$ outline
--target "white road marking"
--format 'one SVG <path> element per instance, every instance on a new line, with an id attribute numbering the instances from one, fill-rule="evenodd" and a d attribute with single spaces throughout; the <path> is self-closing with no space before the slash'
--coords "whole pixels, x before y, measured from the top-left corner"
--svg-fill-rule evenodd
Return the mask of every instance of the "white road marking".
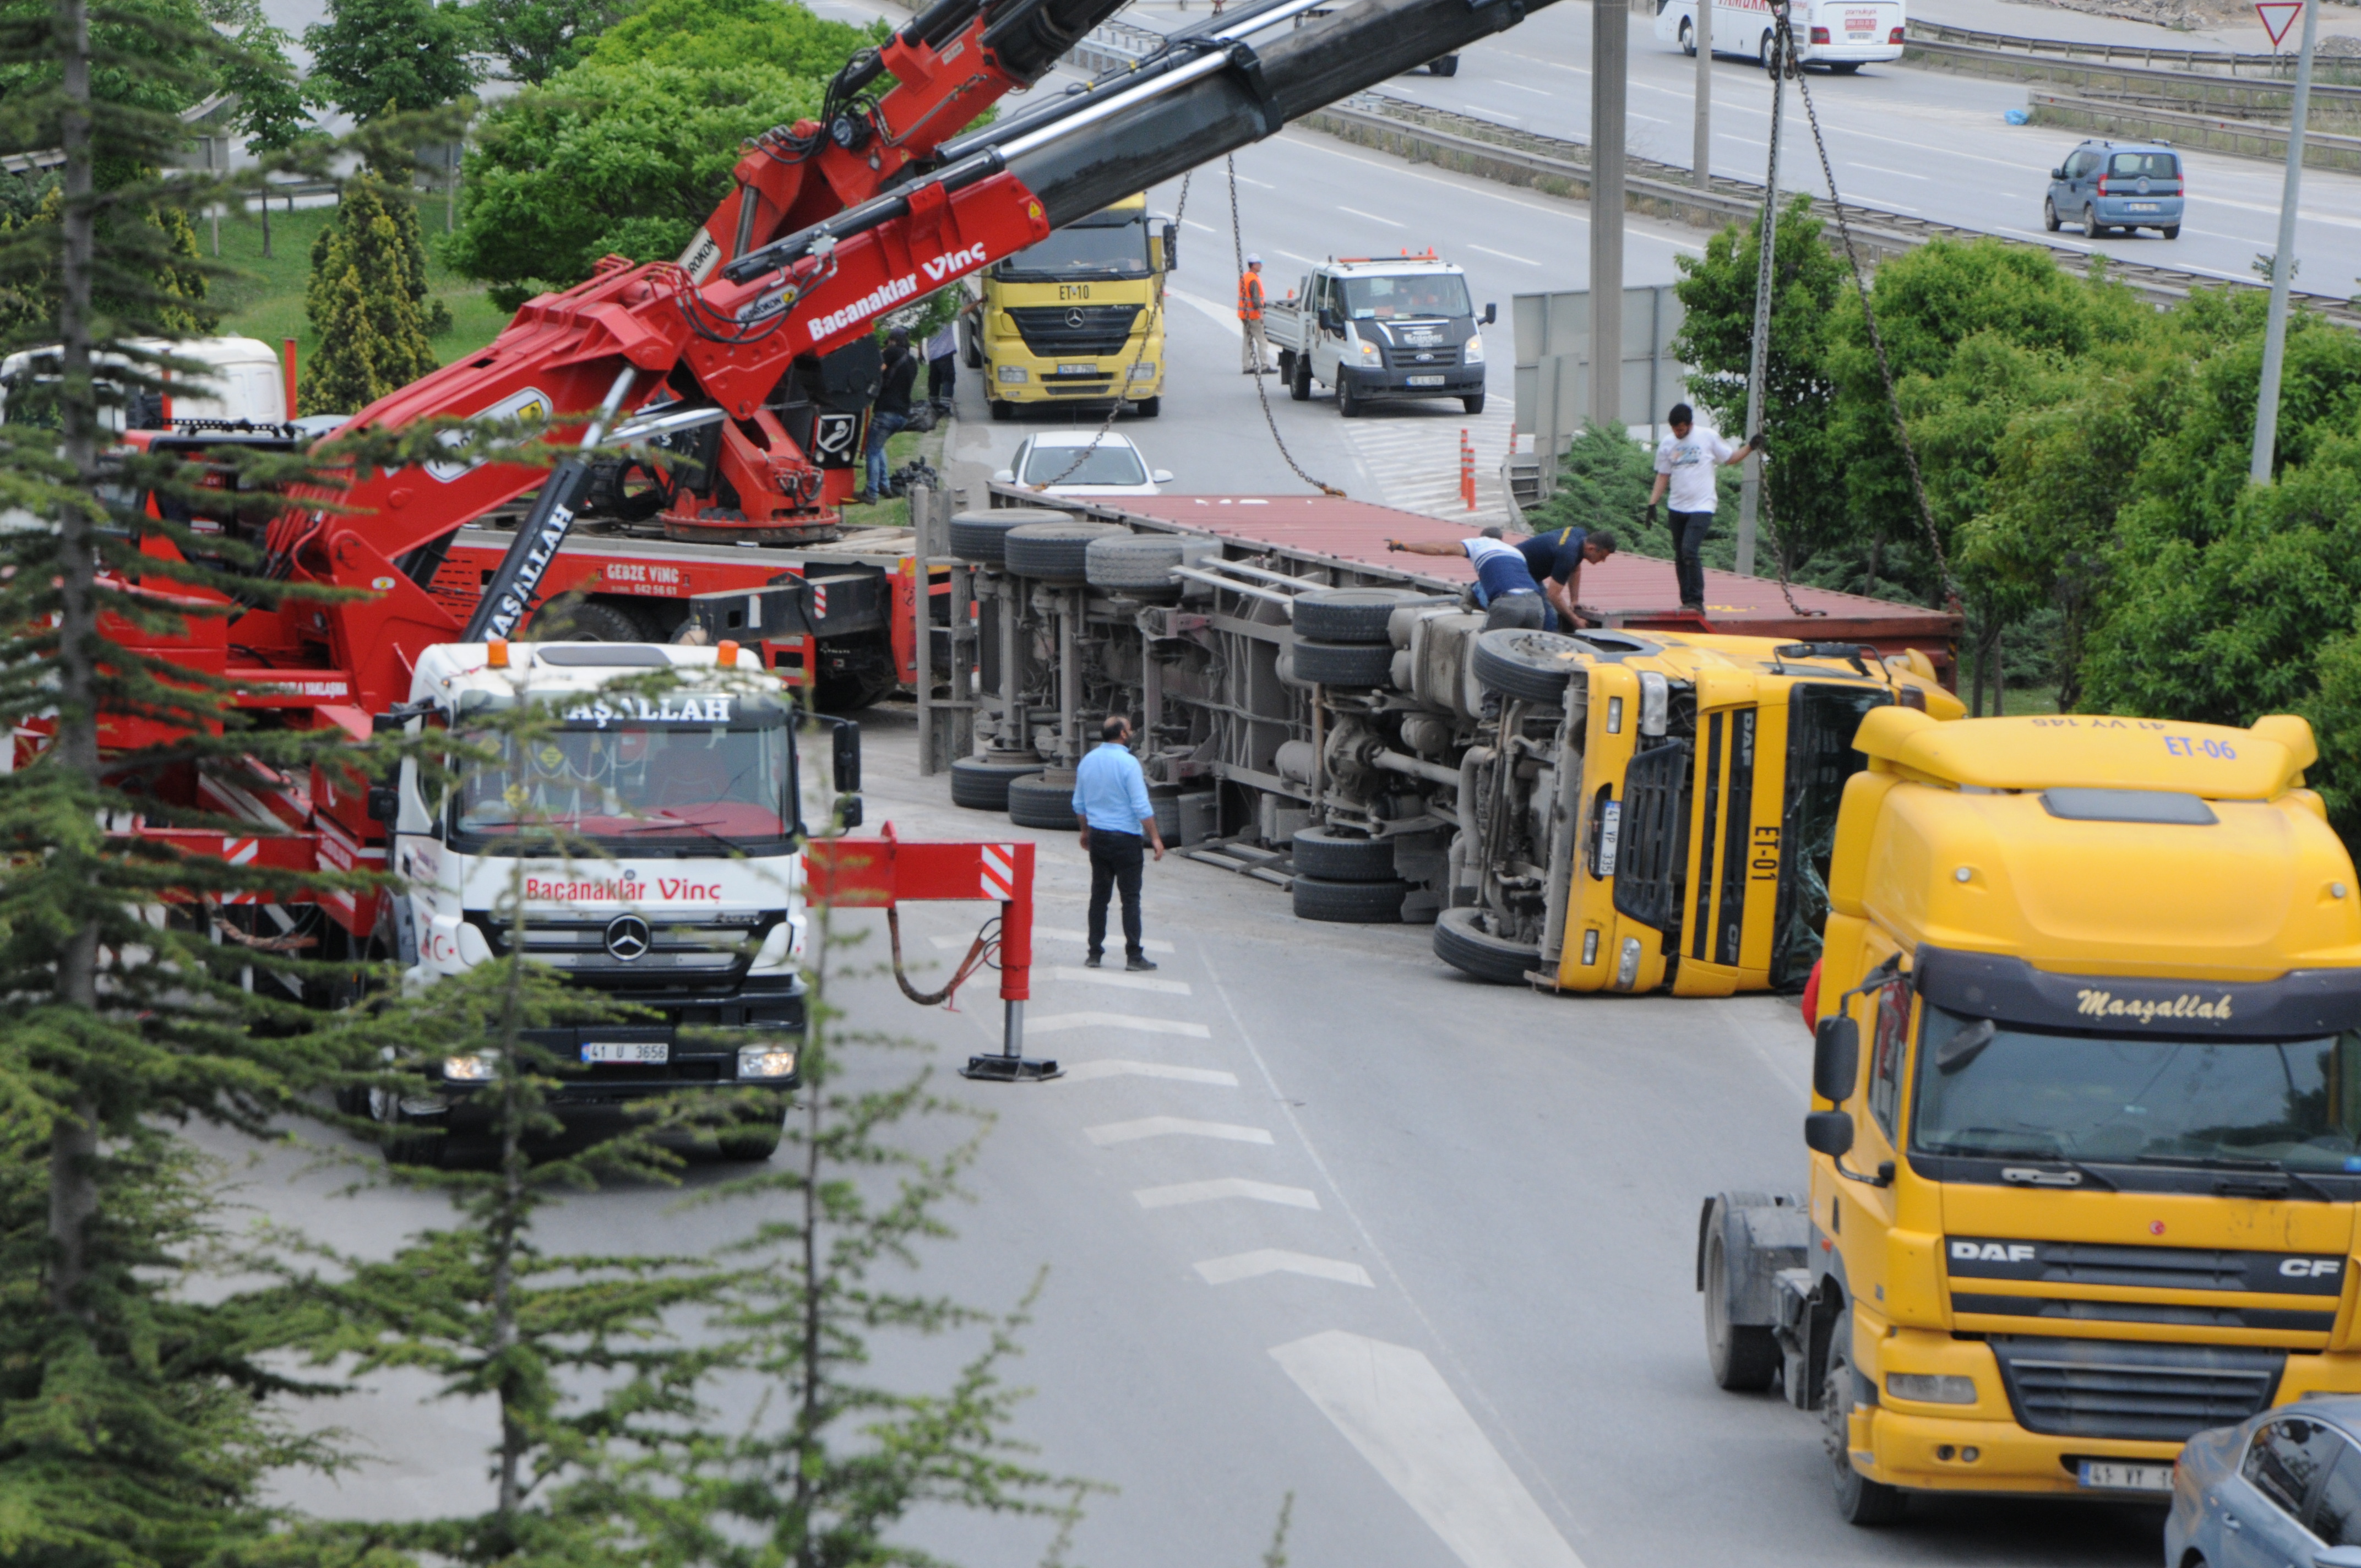
<path id="1" fill-rule="evenodd" d="M 1538 95 L 1554 97 L 1554 93 L 1521 83 L 1497 78 L 1493 80 L 1499 85 Z"/>
<path id="2" fill-rule="evenodd" d="M 1322 260 L 1302 256 L 1281 249 L 1275 253 L 1305 265 L 1313 266 L 1324 265 Z"/>
<path id="3" fill-rule="evenodd" d="M 1570 208 L 1555 208 L 1506 195 L 1497 189 L 1486 189 L 1482 181 L 1454 180 L 1419 173 L 1403 166 L 1406 160 L 1387 162 L 1345 151 L 1307 133 L 1282 133 L 1281 139 L 1294 146 L 1382 170 L 1396 177 L 1444 185 L 1460 192 L 1587 226 L 1587 207 L 1576 203 Z M 1632 240 L 1664 245 L 1671 248 L 1703 255 L 1702 247 L 1631 226 L 1626 232 Z"/>
<path id="4" fill-rule="evenodd" d="M 1247 185 L 1265 190 L 1276 190 L 1275 186 L 1248 177 L 1243 174 L 1236 174 L 1235 178 L 1239 183 Z"/>
<path id="5" fill-rule="evenodd" d="M 1193 1267 L 1209 1285 L 1223 1285 L 1274 1273 L 1289 1273 L 1373 1288 L 1375 1284 L 1365 1268 L 1356 1264 L 1277 1249 L 1268 1248 L 1196 1263 Z"/>
<path id="6" fill-rule="evenodd" d="M 1068 1062 L 1060 1081 L 1076 1082 L 1122 1076 L 1146 1077 L 1213 1086 L 1236 1088 L 1239 1082 L 1235 1074 L 1226 1071 L 1116 1058 L 1104 1058 L 1080 1062 Z"/>
<path id="7" fill-rule="evenodd" d="M 1049 967 L 1049 975 L 1051 980 L 1178 995 L 1188 995 L 1192 992 L 1187 981 L 1157 979 L 1109 970 L 1093 970 L 1083 967 L 1060 965 Z"/>
<path id="8" fill-rule="evenodd" d="M 1209 234 L 1213 234 L 1221 232 L 1213 227 L 1196 221 L 1183 218 L 1181 222 L 1184 225 Z"/>
<path id="9" fill-rule="evenodd" d="M 1026 1024 L 1027 1034 L 1050 1034 L 1089 1029 L 1124 1029 L 1141 1033 L 1170 1035 L 1197 1039 L 1210 1039 L 1210 1029 L 1204 1025 L 1186 1021 L 1160 1019 L 1107 1012 L 1079 1012 L 1028 1017 Z"/>
<path id="10" fill-rule="evenodd" d="M 1849 167 L 1879 172 L 1925 182 L 1931 178 L 1921 174 L 1856 161 L 1851 163 Z"/>
<path id="11" fill-rule="evenodd" d="M 1269 1354 L 1355 1447 L 1435 1532 L 1466 1568 L 1581 1568 L 1583 1563 L 1427 1357 L 1415 1350 L 1339 1331 L 1330 1331 L 1273 1348 Z"/>
<path id="12" fill-rule="evenodd" d="M 1035 938 L 1082 944 L 1087 944 L 1087 934 L 1080 930 L 1038 927 L 1031 932 Z M 963 949 L 972 943 L 973 938 L 938 936 L 930 938 L 932 945 L 939 949 Z M 1176 950 L 1171 942 L 1146 938 L 1141 945 L 1147 951 L 1171 954 Z"/>
<path id="13" fill-rule="evenodd" d="M 1504 521 L 1508 512 L 1499 487 L 1500 461 L 1513 435 L 1513 412 L 1503 410 L 1483 415 L 1444 415 L 1417 418 L 1363 420 L 1346 429 L 1347 444 L 1378 484 L 1386 505 L 1453 521 Z M 1464 506 L 1459 487 L 1459 436 L 1466 430 L 1474 446 L 1477 506 L 1472 512 Z"/>
<path id="14" fill-rule="evenodd" d="M 1271 1133 L 1262 1128 L 1166 1116 L 1158 1116 L 1097 1125 L 1085 1129 L 1085 1135 L 1094 1146 L 1103 1146 L 1164 1136 L 1188 1136 L 1268 1146 L 1274 1142 Z"/>
<path id="15" fill-rule="evenodd" d="M 1400 229 L 1408 226 L 1402 223 L 1339 203 L 1339 210 L 1351 214 L 1389 226 Z"/>
<path id="16" fill-rule="evenodd" d="M 1133 1196 L 1143 1209 L 1155 1209 L 1238 1198 L 1315 1211 L 1321 1207 L 1316 1195 L 1309 1190 L 1233 1178 L 1191 1182 L 1134 1190 Z"/>
<path id="17" fill-rule="evenodd" d="M 1529 266 L 1540 266 L 1540 263 L 1532 259 L 1469 242 L 1467 248 Z"/>
<path id="18" fill-rule="evenodd" d="M 1205 315 L 1233 334 L 1240 334 L 1242 330 L 1235 314 L 1235 305 L 1224 306 L 1168 284 L 1167 298 L 1187 305 Z"/>

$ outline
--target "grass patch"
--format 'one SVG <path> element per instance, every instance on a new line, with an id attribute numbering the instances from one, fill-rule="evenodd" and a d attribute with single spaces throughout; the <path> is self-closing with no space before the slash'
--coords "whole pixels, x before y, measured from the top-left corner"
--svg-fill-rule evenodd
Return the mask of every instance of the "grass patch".
<path id="1" fill-rule="evenodd" d="M 272 256 L 262 256 L 262 223 L 254 213 L 222 218 L 220 265 L 232 270 L 210 283 L 210 302 L 223 312 L 223 334 L 253 337 L 275 346 L 291 335 L 298 341 L 299 361 L 308 363 L 317 345 L 303 308 L 313 244 L 335 214 L 331 207 L 273 211 L 270 221 Z M 440 363 L 447 364 L 484 346 L 508 324 L 510 316 L 490 304 L 484 286 L 448 271 L 435 255 L 434 241 L 442 229 L 443 207 L 439 198 L 421 203 L 429 252 L 429 290 L 452 313 L 452 328 L 430 340 Z M 199 223 L 200 249 L 211 252 L 210 225 Z"/>

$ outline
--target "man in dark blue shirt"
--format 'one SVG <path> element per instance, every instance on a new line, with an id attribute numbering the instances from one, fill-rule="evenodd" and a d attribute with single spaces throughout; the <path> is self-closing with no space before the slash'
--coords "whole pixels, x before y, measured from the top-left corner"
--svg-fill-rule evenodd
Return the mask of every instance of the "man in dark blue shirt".
<path id="1" fill-rule="evenodd" d="M 1556 612 L 1560 624 L 1568 629 L 1584 624 L 1576 609 L 1580 570 L 1584 564 L 1601 562 L 1617 549 L 1617 542 L 1609 532 L 1571 526 L 1530 536 L 1516 546 L 1543 594 Z"/>

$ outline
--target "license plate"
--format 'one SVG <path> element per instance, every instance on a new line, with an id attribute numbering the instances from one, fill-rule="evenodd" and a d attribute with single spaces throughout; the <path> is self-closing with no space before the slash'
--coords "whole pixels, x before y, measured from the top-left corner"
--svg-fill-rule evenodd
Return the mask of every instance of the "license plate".
<path id="1" fill-rule="evenodd" d="M 1620 831 L 1620 801 L 1609 801 L 1603 806 L 1599 847 L 1596 874 L 1601 877 L 1609 877 L 1615 874 Z"/>
<path id="2" fill-rule="evenodd" d="M 1407 378 L 1407 384 L 1412 386 L 1438 386 L 1444 384 L 1445 378 L 1438 374 L 1432 375 L 1413 375 Z"/>
<path id="3" fill-rule="evenodd" d="M 2082 1461 L 2079 1470 L 2079 1483 L 2084 1488 L 2137 1492 L 2169 1493 L 2172 1488 L 2172 1467 L 2169 1464 Z"/>
<path id="4" fill-rule="evenodd" d="M 2128 210 L 2133 212 L 2147 213 L 2152 213 L 2159 210 L 2158 203 L 2133 203 L 2128 204 Z"/>
<path id="5" fill-rule="evenodd" d="M 1093 377 L 1104 374 L 1097 366 L 1090 364 L 1060 364 L 1057 373 L 1062 376 L 1072 376 Z"/>
<path id="6" fill-rule="evenodd" d="M 620 1064 L 642 1065 L 663 1064 L 668 1062 L 668 1045 L 662 1042 L 640 1043 L 595 1042 L 583 1044 L 580 1048 L 581 1060 L 587 1064 Z"/>
<path id="7" fill-rule="evenodd" d="M 1870 32 L 1850 32 L 1847 37 L 1851 40 L 1869 40 L 1873 38 L 1873 34 Z"/>

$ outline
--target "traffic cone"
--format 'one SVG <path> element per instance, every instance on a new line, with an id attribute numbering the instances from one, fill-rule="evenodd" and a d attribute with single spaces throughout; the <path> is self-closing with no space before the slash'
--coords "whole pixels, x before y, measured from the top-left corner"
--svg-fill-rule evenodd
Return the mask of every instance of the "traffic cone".
<path id="1" fill-rule="evenodd" d="M 1460 491 L 1465 508 L 1471 511 L 1476 509 L 1477 498 L 1474 453 L 1468 431 L 1463 427 L 1460 446 Z"/>

